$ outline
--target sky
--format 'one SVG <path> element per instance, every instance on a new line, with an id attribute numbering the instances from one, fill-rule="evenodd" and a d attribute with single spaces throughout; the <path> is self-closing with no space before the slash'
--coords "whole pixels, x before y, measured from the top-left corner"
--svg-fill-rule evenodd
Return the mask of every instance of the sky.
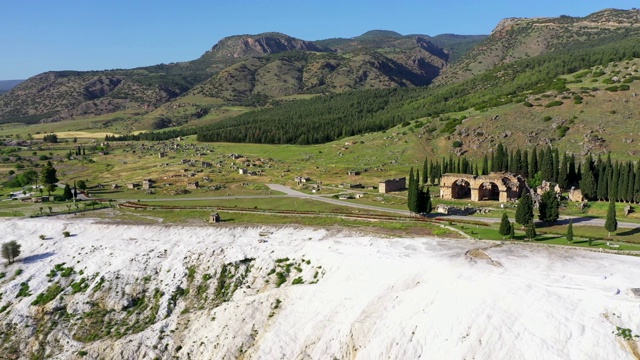
<path id="1" fill-rule="evenodd" d="M 102 1 L 80 0 L 0 0 L 0 80 L 24 79 L 49 70 L 97 70 L 134 67 L 192 60 L 197 58 L 225 36 L 275 31 L 306 40 L 316 40 L 337 37 L 350 38 L 374 29 L 392 30 L 404 34 L 424 34 L 433 36 L 444 33 L 467 34 L 489 34 L 501 19 L 511 17 L 583 16 L 607 8 L 629 9 L 638 6 L 637 0 L 590 1 L 578 0 L 497 1 L 493 0 L 326 0 L 320 1 L 298 0 L 208 0 L 114 0 Z"/>

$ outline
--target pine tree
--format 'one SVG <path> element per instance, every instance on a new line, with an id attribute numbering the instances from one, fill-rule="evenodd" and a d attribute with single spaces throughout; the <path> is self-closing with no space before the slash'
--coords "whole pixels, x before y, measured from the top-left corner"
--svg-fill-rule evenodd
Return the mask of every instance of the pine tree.
<path id="1" fill-rule="evenodd" d="M 525 225 L 532 221 L 534 215 L 533 211 L 534 205 L 533 207 L 533 202 L 529 193 L 525 193 L 519 200 L 517 206 L 515 216 L 515 221 L 519 224 L 524 226 Z"/>
<path id="2" fill-rule="evenodd" d="M 46 189 L 50 195 L 52 190 L 53 192 L 57 186 L 56 183 L 60 180 L 56 176 L 57 171 L 52 165 L 51 161 L 47 161 L 46 165 L 42 168 L 41 173 L 41 181 L 43 185 Z"/>
<path id="3" fill-rule="evenodd" d="M 537 236 L 535 228 L 535 225 L 532 219 L 527 225 L 526 231 L 525 235 L 527 239 L 532 240 Z"/>
<path id="4" fill-rule="evenodd" d="M 573 240 L 574 235 L 573 232 L 573 227 L 572 220 L 570 220 L 569 224 L 567 229 L 566 238 L 568 242 L 572 242 Z"/>
<path id="5" fill-rule="evenodd" d="M 541 200 L 539 204 L 539 219 L 546 223 L 552 223 L 557 221 L 559 217 L 559 203 L 558 199 L 556 195 L 552 190 L 547 191 L 541 196 Z"/>
<path id="6" fill-rule="evenodd" d="M 617 230 L 618 226 L 617 220 L 616 218 L 615 201 L 612 199 L 610 199 L 609 204 L 608 210 L 605 223 L 605 228 L 608 232 L 608 237 L 612 236 L 611 235 L 611 232 L 615 232 Z"/>
<path id="7" fill-rule="evenodd" d="M 510 233 L 511 229 L 511 225 L 506 212 L 504 212 L 502 216 L 500 225 L 499 230 L 499 234 L 503 236 L 503 240 Z"/>
<path id="8" fill-rule="evenodd" d="M 515 239 L 515 223 L 510 223 L 510 232 L 509 237 L 511 240 Z"/>
<path id="9" fill-rule="evenodd" d="M 9 264 L 13 263 L 18 256 L 20 255 L 21 251 L 21 245 L 17 243 L 16 239 L 2 244 L 1 249 L 1 254 L 3 258 L 7 259 Z"/>

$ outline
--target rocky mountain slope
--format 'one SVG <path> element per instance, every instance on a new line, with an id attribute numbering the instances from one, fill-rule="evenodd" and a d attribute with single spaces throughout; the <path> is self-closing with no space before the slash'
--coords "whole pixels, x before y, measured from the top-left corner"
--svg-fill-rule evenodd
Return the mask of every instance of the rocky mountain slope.
<path id="1" fill-rule="evenodd" d="M 584 17 L 561 16 L 557 18 L 510 18 L 502 20 L 488 37 L 464 55 L 460 61 L 446 70 L 438 80 L 437 83 L 448 83 L 467 79 L 488 69 L 524 58 L 534 57 L 562 49 L 594 46 L 611 40 L 640 34 L 640 10 L 626 10 L 606 9 Z"/>
<path id="2" fill-rule="evenodd" d="M 23 245 L 23 256 L 14 264 L 1 268 L 0 289 L 0 352 L 3 358 L 173 359 L 348 358 L 460 358 L 637 359 L 640 311 L 638 294 L 639 258 L 586 252 L 580 250 L 445 239 L 384 239 L 368 236 L 301 228 L 180 227 L 112 225 L 74 219 L 27 219 L 0 222 L 0 241 L 16 239 Z"/>
<path id="3" fill-rule="evenodd" d="M 231 104 L 263 105 L 266 100 L 287 95 L 345 91 L 354 89 L 425 85 L 431 82 L 448 62 L 448 52 L 423 37 L 391 37 L 392 41 L 383 41 L 377 44 L 369 42 L 366 50 L 357 47 L 348 52 L 338 50 L 278 33 L 266 33 L 255 35 L 241 35 L 224 38 L 198 59 L 182 63 L 164 64 L 127 70 L 112 70 L 83 72 L 65 71 L 43 73 L 29 79 L 16 88 L 0 97 L 0 123 L 14 122 L 33 123 L 43 121 L 55 121 L 130 110 L 143 114 L 153 110 L 181 95 L 203 95 L 212 101 Z M 387 39 L 384 35 L 375 39 Z"/>

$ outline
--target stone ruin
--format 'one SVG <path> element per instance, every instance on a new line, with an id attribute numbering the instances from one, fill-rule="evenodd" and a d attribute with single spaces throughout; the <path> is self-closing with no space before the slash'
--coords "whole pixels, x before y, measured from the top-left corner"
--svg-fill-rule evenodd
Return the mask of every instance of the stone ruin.
<path id="1" fill-rule="evenodd" d="M 468 199 L 472 201 L 497 201 L 505 203 L 509 201 L 515 201 L 519 198 L 526 186 L 525 180 L 522 176 L 504 172 L 493 172 L 488 175 L 477 176 L 466 174 L 461 174 L 447 173 L 442 176 L 440 187 L 440 197 L 443 199 Z"/>

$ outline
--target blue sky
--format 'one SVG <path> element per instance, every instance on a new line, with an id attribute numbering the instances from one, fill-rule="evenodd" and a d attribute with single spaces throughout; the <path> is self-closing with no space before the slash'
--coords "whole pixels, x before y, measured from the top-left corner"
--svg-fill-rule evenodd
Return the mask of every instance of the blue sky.
<path id="1" fill-rule="evenodd" d="M 628 9 L 638 5 L 636 0 L 593 1 L 577 0 L 498 1 L 492 0 L 455 0 L 451 1 L 411 0 L 326 0 L 322 1 L 292 0 L 251 1 L 245 0 L 222 1 L 176 0 L 110 0 L 106 1 L 78 0 L 2 0 L 0 4 L 0 80 L 23 79 L 48 70 L 97 70 L 113 68 L 125 68 L 190 60 L 198 57 L 225 36 L 276 31 L 306 40 L 314 40 L 335 37 L 352 37 L 373 29 L 393 30 L 403 34 L 419 34 L 435 35 L 443 33 L 472 34 L 489 34 L 498 22 L 505 17 L 532 17 L 565 15 L 583 16 L 605 8 Z"/>

